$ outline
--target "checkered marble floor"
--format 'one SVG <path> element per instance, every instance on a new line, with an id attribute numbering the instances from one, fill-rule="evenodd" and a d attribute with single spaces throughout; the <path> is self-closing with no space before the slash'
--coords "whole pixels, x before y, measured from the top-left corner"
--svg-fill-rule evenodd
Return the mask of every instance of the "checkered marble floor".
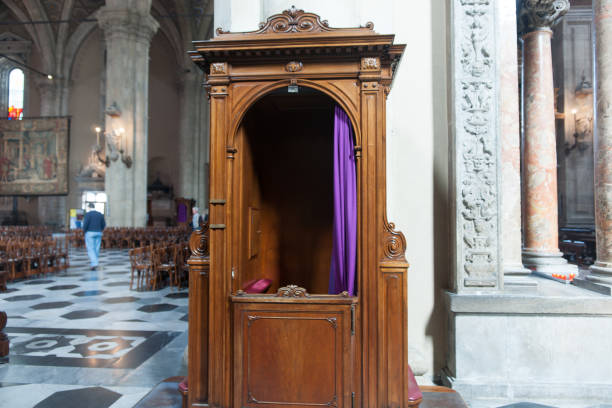
<path id="1" fill-rule="evenodd" d="M 0 309 L 8 314 L 7 334 L 10 340 L 10 355 L 7 363 L 0 363 L 0 407 L 29 408 L 63 407 L 116 408 L 131 407 L 159 382 L 168 377 L 186 374 L 182 356 L 187 344 L 187 291 L 167 288 L 156 291 L 129 290 L 130 274 L 127 250 L 102 250 L 100 262 L 101 268 L 95 272 L 89 269 L 87 256 L 85 250 L 73 250 L 70 255 L 70 269 L 41 278 L 10 283 L 8 292 L 0 293 Z"/>

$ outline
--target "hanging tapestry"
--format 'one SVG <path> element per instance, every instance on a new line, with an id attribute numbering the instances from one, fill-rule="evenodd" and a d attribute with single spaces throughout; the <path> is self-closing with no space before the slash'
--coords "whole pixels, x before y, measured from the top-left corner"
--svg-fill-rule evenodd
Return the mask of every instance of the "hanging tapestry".
<path id="1" fill-rule="evenodd" d="M 69 137 L 69 117 L 49 117 L 47 118 L 25 118 L 21 120 L 0 120 L 0 195 L 59 195 L 68 193 L 68 159 Z"/>

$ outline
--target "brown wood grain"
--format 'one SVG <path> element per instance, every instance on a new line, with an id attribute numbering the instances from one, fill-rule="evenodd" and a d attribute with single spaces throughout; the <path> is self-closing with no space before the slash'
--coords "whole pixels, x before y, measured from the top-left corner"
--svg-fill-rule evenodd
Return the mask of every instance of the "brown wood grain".
<path id="1" fill-rule="evenodd" d="M 191 274 L 197 283 L 190 287 L 189 404 L 205 403 L 218 407 L 258 406 L 262 400 L 276 402 L 271 407 L 312 406 L 328 398 L 333 387 L 336 399 L 332 406 L 374 408 L 411 406 L 407 398 L 407 263 L 404 257 L 405 239 L 386 219 L 385 107 L 394 72 L 405 46 L 393 44 L 393 35 L 377 35 L 370 26 L 353 29 L 331 29 L 311 14 L 293 10 L 273 17 L 261 32 L 220 34 L 212 40 L 194 43 L 193 60 L 207 73 L 206 88 L 210 97 L 210 198 L 210 224 L 224 225 L 210 232 L 209 278 L 199 283 L 193 274 L 198 263 L 194 261 Z M 357 294 L 355 298 L 317 295 L 326 292 L 329 275 L 332 213 L 331 140 L 333 128 L 331 109 L 336 103 L 348 114 L 355 133 L 358 207 Z M 245 281 L 268 277 L 274 282 L 269 295 L 234 296 Z M 275 290 L 290 283 L 304 287 L 311 295 L 299 297 L 275 297 Z M 304 319 L 324 316 L 337 318 L 334 330 L 320 321 Z M 249 332 L 248 315 L 276 317 L 271 319 L 256 318 Z M 288 85 L 298 85 L 299 95 L 287 95 Z M 273 363 L 268 373 L 264 368 L 267 360 Z M 192 398 L 192 384 L 200 391 Z M 330 346 L 336 347 L 332 357 Z"/>

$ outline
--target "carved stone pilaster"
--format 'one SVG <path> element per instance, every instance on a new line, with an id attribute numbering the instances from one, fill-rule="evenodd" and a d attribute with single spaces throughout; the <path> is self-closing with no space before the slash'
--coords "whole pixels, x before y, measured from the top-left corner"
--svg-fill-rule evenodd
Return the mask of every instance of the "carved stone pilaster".
<path id="1" fill-rule="evenodd" d="M 499 289 L 503 286 L 498 242 L 500 229 L 499 208 L 499 129 L 498 118 L 499 82 L 497 77 L 496 10 L 494 0 L 453 0 L 454 13 L 453 30 L 453 68 L 452 77 L 454 92 L 453 120 L 454 126 L 454 159 L 455 239 L 455 287 L 457 291 L 488 288 Z"/>
<path id="2" fill-rule="evenodd" d="M 570 7 L 570 0 L 523 0 L 521 9 L 519 12 L 519 32 L 522 34 L 540 29 L 549 29 L 559 22 L 560 18 L 568 12 Z"/>

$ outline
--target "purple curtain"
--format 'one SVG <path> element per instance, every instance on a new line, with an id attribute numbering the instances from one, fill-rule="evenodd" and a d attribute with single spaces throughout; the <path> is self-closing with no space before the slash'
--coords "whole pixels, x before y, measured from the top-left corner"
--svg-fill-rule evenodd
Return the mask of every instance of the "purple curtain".
<path id="1" fill-rule="evenodd" d="M 351 296 L 355 295 L 355 281 L 357 234 L 357 210 L 356 177 L 353 136 L 351 123 L 346 113 L 339 106 L 335 106 L 334 125 L 334 145 L 333 149 L 334 163 L 334 208 L 332 254 L 331 260 L 329 290 L 329 294 L 338 294 L 346 290 Z"/>

